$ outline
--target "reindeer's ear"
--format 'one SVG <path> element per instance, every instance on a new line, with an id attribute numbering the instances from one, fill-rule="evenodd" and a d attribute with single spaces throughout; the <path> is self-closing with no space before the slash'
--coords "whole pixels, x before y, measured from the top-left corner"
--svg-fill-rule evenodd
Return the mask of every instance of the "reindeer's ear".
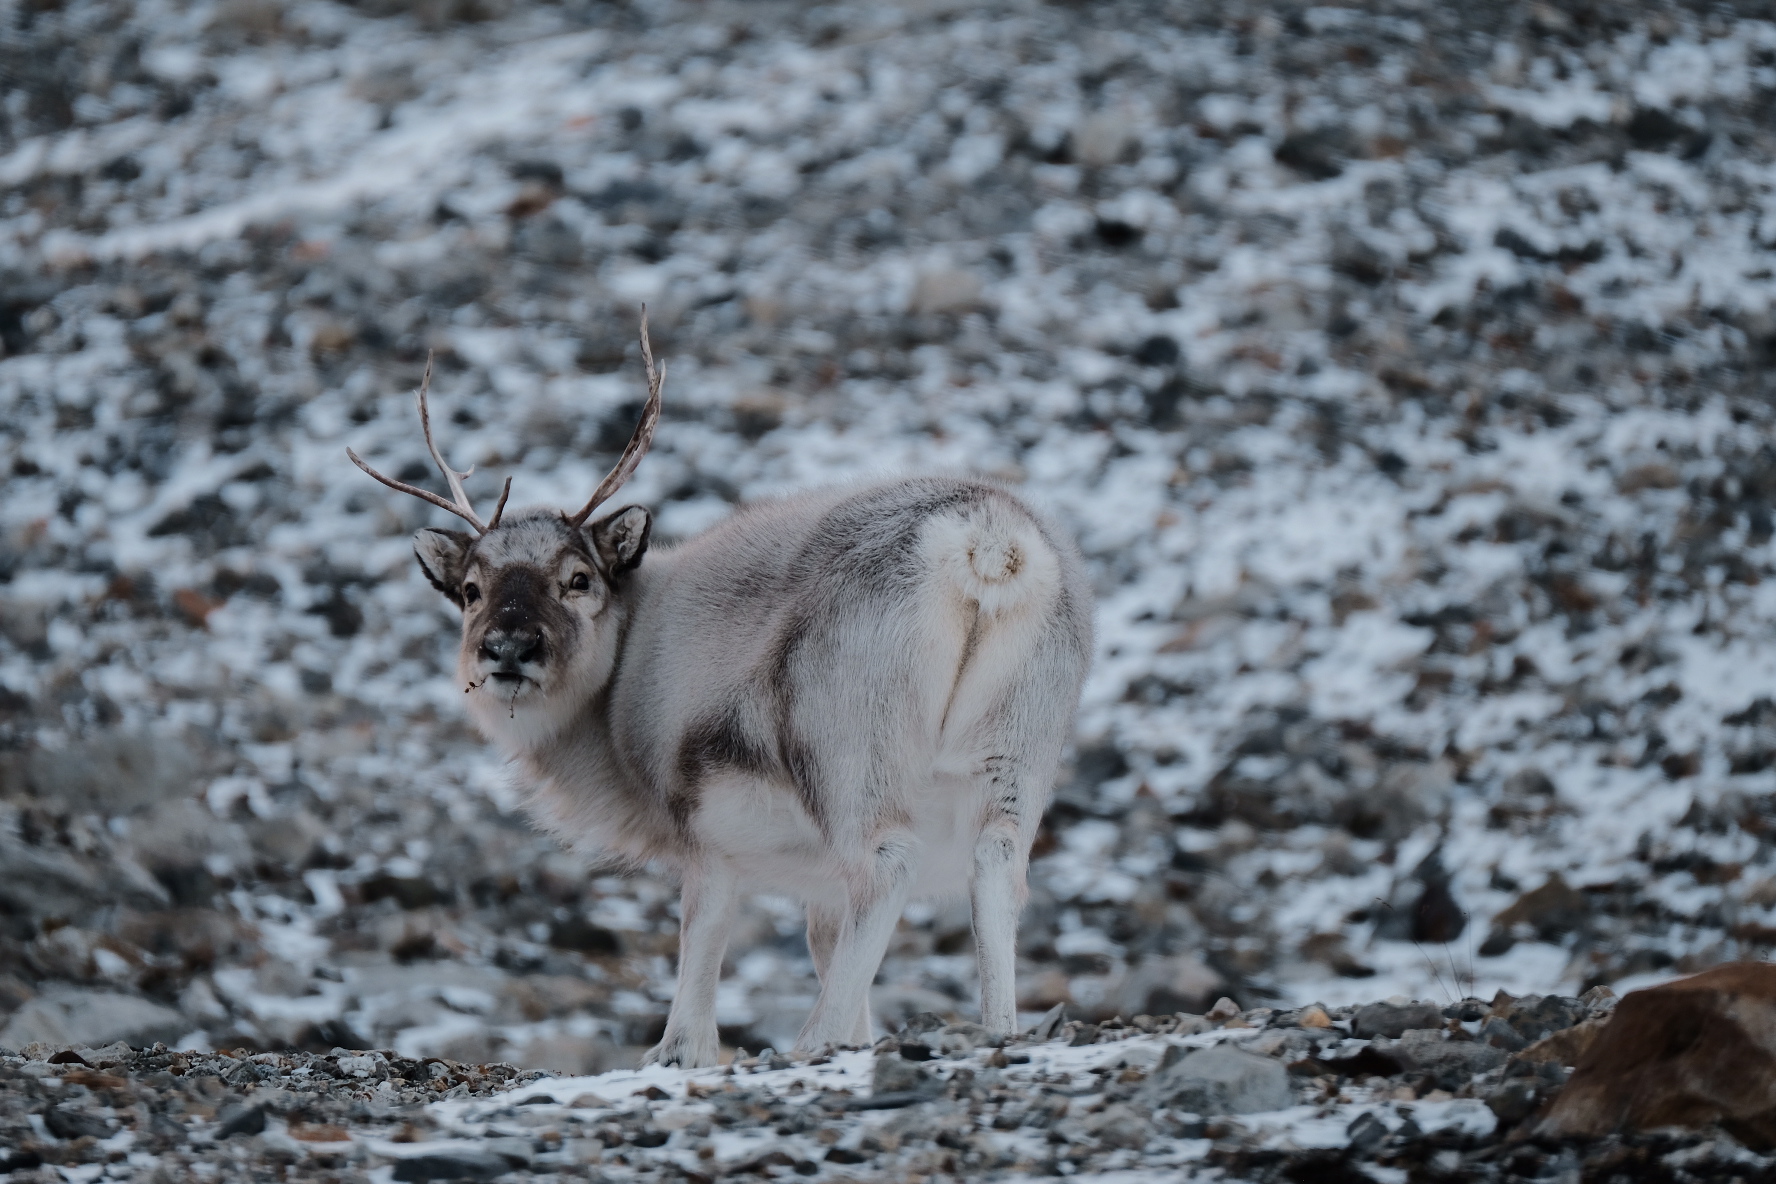
<path id="1" fill-rule="evenodd" d="M 614 574 L 630 570 L 639 564 L 647 548 L 651 530 L 651 514 L 643 506 L 630 505 L 592 524 L 589 530 L 592 542 L 610 572 Z"/>
<path id="2" fill-rule="evenodd" d="M 415 554 L 422 571 L 431 584 L 459 607 L 463 605 L 461 588 L 469 550 L 473 541 L 469 535 L 463 532 L 427 528 L 419 530 L 414 537 Z"/>

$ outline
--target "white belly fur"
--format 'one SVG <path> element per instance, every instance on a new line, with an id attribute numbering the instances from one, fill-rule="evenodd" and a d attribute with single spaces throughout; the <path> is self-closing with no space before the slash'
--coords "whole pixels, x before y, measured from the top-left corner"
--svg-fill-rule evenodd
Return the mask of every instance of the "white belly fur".
<path id="1" fill-rule="evenodd" d="M 708 781 L 692 826 L 703 849 L 726 860 L 748 888 L 803 899 L 829 899 L 848 890 L 856 869 L 870 865 L 869 850 L 834 851 L 792 789 L 751 777 L 729 775 Z M 910 803 L 907 814 L 918 822 L 913 878 L 915 899 L 941 899 L 962 897 L 968 892 L 980 807 L 972 787 L 961 777 L 935 773 L 926 800 Z"/>

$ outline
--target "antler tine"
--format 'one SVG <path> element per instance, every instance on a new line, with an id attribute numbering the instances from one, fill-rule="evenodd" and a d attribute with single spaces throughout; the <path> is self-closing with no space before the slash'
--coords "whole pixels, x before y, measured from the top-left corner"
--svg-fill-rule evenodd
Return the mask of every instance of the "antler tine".
<path id="1" fill-rule="evenodd" d="M 430 425 L 428 399 L 429 385 L 432 369 L 432 357 L 429 353 L 421 385 L 415 395 L 426 444 L 434 461 L 446 479 L 453 496 L 450 501 L 421 488 L 387 477 L 369 466 L 350 447 L 346 449 L 348 456 L 359 468 L 378 481 L 393 489 L 422 499 L 464 519 L 480 536 L 498 526 L 510 492 L 511 479 L 508 475 L 492 520 L 484 524 L 476 514 L 462 484 L 463 479 L 474 472 L 473 466 L 462 474 L 452 470 L 445 461 L 435 443 Z"/>
<path id="2" fill-rule="evenodd" d="M 508 476 L 505 480 L 501 495 L 492 516 L 487 524 L 487 530 L 491 531 L 499 525 L 509 496 L 512 478 Z"/>
<path id="3" fill-rule="evenodd" d="M 468 521 L 480 532 L 484 533 L 485 529 L 479 521 L 459 506 L 431 492 L 388 477 L 373 469 L 348 446 L 346 450 L 349 458 L 358 467 L 376 480 L 393 489 L 420 498 Z"/>
<path id="4" fill-rule="evenodd" d="M 462 516 L 476 526 L 478 532 L 483 533 L 489 528 L 475 514 L 462 484 L 463 479 L 475 472 L 473 467 L 461 473 L 456 472 L 448 465 L 435 444 L 430 423 L 427 397 L 432 369 L 432 354 L 428 351 L 428 358 L 421 385 L 415 395 L 425 440 L 432 457 L 446 480 Z"/>
<path id="5" fill-rule="evenodd" d="M 647 310 L 645 304 L 642 308 L 640 331 L 640 345 L 649 387 L 649 395 L 636 429 L 615 466 L 600 483 L 590 499 L 580 511 L 568 517 L 568 521 L 576 527 L 581 526 L 595 509 L 614 494 L 630 477 L 650 446 L 659 420 L 665 371 L 664 362 L 656 370 L 648 332 Z"/>

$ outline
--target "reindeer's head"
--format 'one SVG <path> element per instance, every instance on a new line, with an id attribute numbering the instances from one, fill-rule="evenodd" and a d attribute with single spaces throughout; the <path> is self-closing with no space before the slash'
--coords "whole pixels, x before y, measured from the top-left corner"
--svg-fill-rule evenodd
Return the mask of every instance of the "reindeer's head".
<path id="1" fill-rule="evenodd" d="M 461 486 L 468 473 L 451 470 L 433 441 L 426 398 L 431 365 L 416 396 L 426 443 L 452 491 L 453 501 L 377 473 L 348 448 L 352 461 L 383 484 L 429 501 L 468 521 L 474 533 L 426 528 L 415 534 L 415 553 L 427 579 L 463 611 L 462 640 L 457 669 L 474 715 L 491 736 L 517 746 L 552 734 L 609 681 L 623 622 L 619 591 L 646 551 L 651 523 L 647 509 L 631 505 L 589 524 L 586 519 L 627 480 L 649 447 L 658 420 L 665 367 L 655 370 L 644 313 L 640 339 L 650 392 L 641 420 L 617 464 L 579 512 L 536 508 L 504 516 L 511 480 L 507 480 L 491 520 L 481 521 Z"/>

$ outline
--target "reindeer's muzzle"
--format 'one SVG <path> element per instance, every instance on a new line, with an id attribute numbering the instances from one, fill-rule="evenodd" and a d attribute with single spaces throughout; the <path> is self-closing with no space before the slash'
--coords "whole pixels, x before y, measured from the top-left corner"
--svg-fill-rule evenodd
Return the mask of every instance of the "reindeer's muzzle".
<path id="1" fill-rule="evenodd" d="M 544 651 L 542 630 L 534 626 L 523 626 L 507 630 L 489 630 L 484 637 L 480 650 L 481 656 L 493 665 L 492 677 L 499 681 L 517 680 L 523 677 L 521 669 L 524 664 L 540 662 Z"/>
<path id="2" fill-rule="evenodd" d="M 523 667 L 528 664 L 539 664 L 545 660 L 545 633 L 538 623 L 534 600 L 534 590 L 526 588 L 533 596 L 514 595 L 503 599 L 482 639 L 480 657 L 491 666 L 490 676 L 499 682 L 515 682 L 524 678 Z"/>

